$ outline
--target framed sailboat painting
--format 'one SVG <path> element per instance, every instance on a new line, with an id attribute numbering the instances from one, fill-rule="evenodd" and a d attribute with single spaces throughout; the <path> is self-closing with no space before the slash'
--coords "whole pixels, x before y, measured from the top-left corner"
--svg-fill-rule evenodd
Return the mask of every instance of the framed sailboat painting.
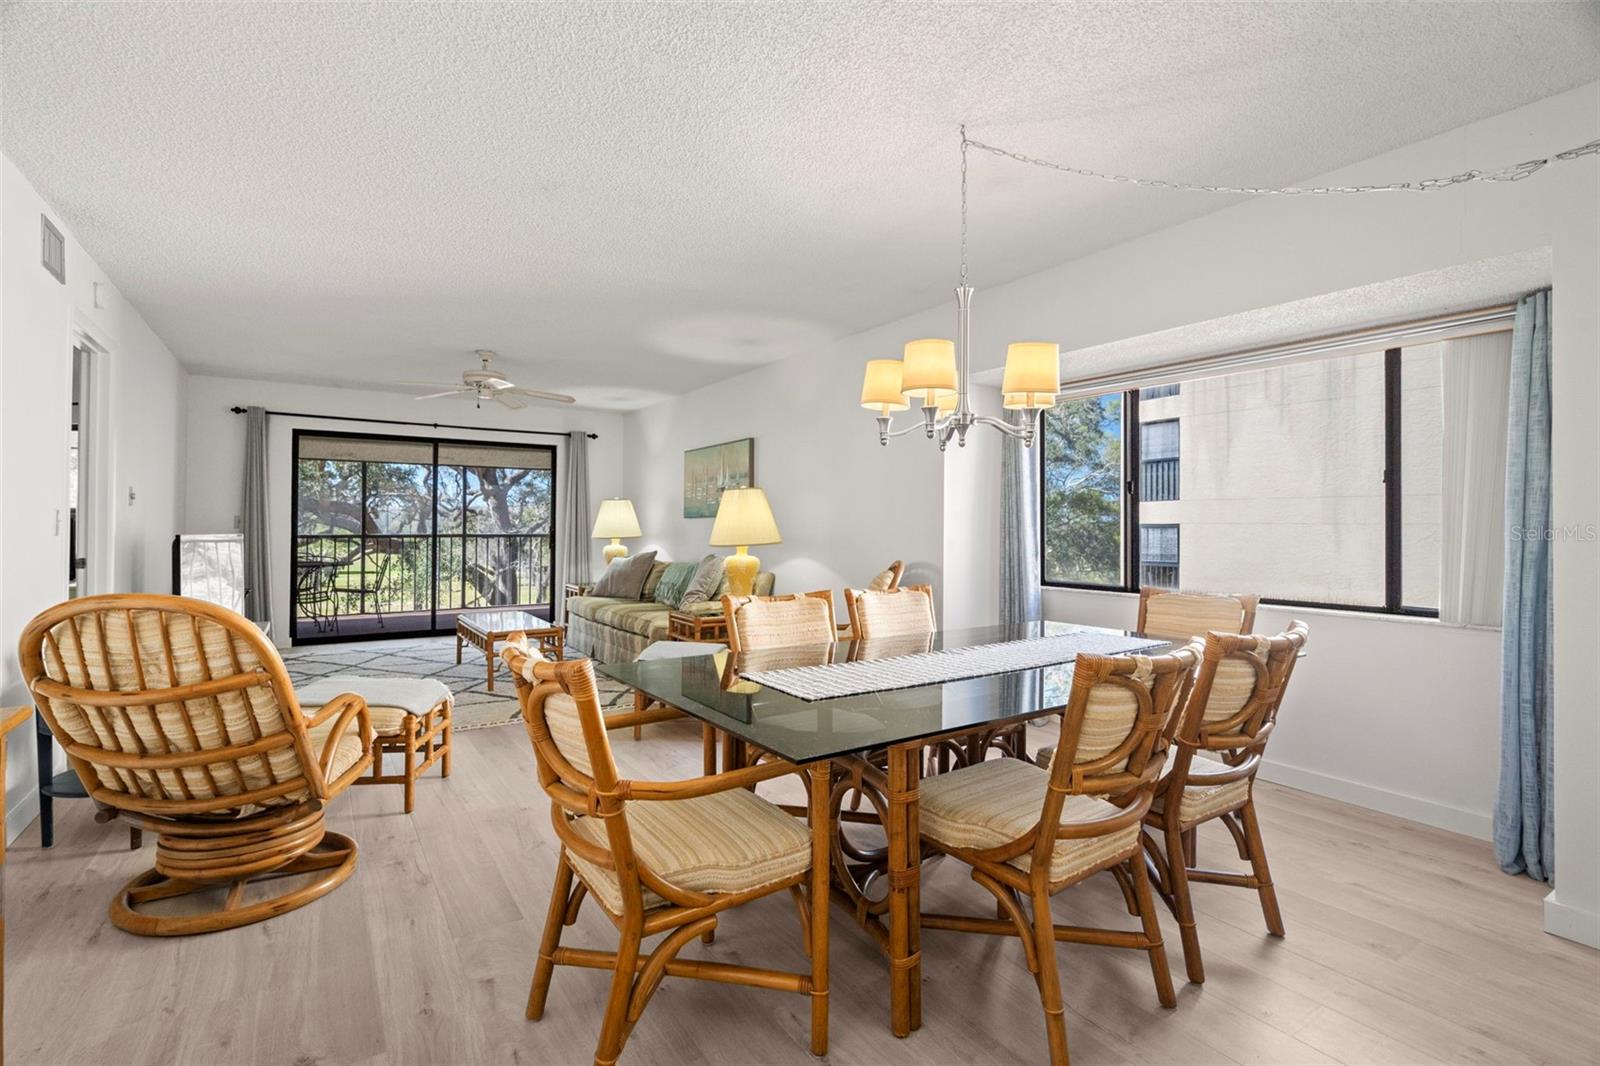
<path id="1" fill-rule="evenodd" d="M 684 454 L 683 515 L 687 518 L 716 516 L 722 491 L 727 488 L 751 487 L 753 483 L 753 437 L 688 450 Z"/>

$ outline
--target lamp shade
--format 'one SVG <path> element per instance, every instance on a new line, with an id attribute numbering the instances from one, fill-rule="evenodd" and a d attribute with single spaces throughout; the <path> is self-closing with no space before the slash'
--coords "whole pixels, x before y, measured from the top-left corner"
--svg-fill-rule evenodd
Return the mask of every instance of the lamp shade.
<path id="1" fill-rule="evenodd" d="M 947 393 L 937 397 L 935 403 L 937 411 L 937 417 L 944 417 L 954 413 L 959 403 L 959 396 L 955 393 Z"/>
<path id="2" fill-rule="evenodd" d="M 927 406 L 935 405 L 940 395 L 957 392 L 958 386 L 955 346 L 952 340 L 931 338 L 908 341 L 904 348 L 904 365 L 902 387 L 908 396 L 916 395 Z"/>
<path id="3" fill-rule="evenodd" d="M 894 411 L 906 411 L 910 405 L 904 397 L 902 387 L 902 362 L 896 359 L 877 359 L 867 361 L 860 402 L 862 407 L 886 415 Z"/>
<path id="4" fill-rule="evenodd" d="M 1009 344 L 1001 390 L 1004 395 L 1024 394 L 1057 394 L 1060 390 L 1059 344 L 1046 342 L 1021 342 Z"/>
<path id="5" fill-rule="evenodd" d="M 742 546 L 780 543 L 781 539 L 769 502 L 763 490 L 759 488 L 731 488 L 723 491 L 709 541 L 710 546 Z"/>
<path id="6" fill-rule="evenodd" d="M 631 499 L 613 498 L 601 502 L 591 536 L 596 539 L 613 538 L 630 538 L 642 536 L 641 531 Z"/>
<path id="7" fill-rule="evenodd" d="M 1055 406 L 1057 398 L 1055 393 L 1027 392 L 1003 394 L 1003 407 L 1008 410 L 1034 410 L 1047 409 Z"/>

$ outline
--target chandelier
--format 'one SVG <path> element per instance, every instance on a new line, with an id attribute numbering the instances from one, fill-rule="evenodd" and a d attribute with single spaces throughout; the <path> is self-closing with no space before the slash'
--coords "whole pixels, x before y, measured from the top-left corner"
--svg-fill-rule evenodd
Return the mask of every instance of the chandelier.
<path id="1" fill-rule="evenodd" d="M 860 400 L 861 406 L 876 413 L 880 443 L 886 445 L 889 439 L 922 429 L 928 439 L 937 440 L 942 452 L 953 437 L 962 448 L 973 425 L 987 425 L 1031 448 L 1035 438 L 1039 412 L 1054 406 L 1060 389 L 1059 344 L 1037 341 L 1011 343 L 1008 347 L 1001 391 L 1003 409 L 1027 412 L 1021 422 L 975 413 L 970 401 L 971 309 L 974 290 L 967 282 L 967 152 L 972 143 L 961 126 L 960 275 L 956 289 L 956 339 L 925 338 L 906 342 L 902 358 L 868 360 Z M 921 423 L 892 430 L 892 413 L 909 410 L 914 399 L 920 405 Z"/>

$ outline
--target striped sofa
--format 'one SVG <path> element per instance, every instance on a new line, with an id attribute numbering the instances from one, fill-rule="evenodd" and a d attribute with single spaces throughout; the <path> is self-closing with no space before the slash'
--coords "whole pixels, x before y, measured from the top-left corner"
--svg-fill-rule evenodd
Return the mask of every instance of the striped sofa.
<path id="1" fill-rule="evenodd" d="M 618 662 L 631 661 L 651 644 L 668 638 L 668 616 L 674 608 L 654 600 L 655 589 L 669 562 L 658 559 L 646 583 L 640 600 L 587 596 L 566 599 L 567 646 L 578 653 L 602 661 Z M 718 614 L 721 610 L 721 597 L 727 593 L 725 580 L 708 601 L 683 608 L 687 613 Z M 757 595 L 771 595 L 776 579 L 770 571 L 757 574 L 753 589 Z"/>

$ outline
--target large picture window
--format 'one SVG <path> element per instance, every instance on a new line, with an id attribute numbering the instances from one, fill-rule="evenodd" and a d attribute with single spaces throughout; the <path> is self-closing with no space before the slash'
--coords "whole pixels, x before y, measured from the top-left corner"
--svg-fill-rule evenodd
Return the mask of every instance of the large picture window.
<path id="1" fill-rule="evenodd" d="M 1141 584 L 1219 592 L 1255 592 L 1274 602 L 1436 616 L 1439 608 L 1443 410 L 1440 343 L 1297 362 L 1183 381 L 1180 387 L 1144 388 L 1069 401 L 1043 414 L 1041 569 L 1045 584 L 1135 591 Z"/>
<path id="2" fill-rule="evenodd" d="M 465 610 L 515 606 L 549 618 L 554 578 L 554 449 L 547 447 L 299 432 L 294 437 L 293 639 L 298 642 L 453 632 L 456 616 Z"/>

